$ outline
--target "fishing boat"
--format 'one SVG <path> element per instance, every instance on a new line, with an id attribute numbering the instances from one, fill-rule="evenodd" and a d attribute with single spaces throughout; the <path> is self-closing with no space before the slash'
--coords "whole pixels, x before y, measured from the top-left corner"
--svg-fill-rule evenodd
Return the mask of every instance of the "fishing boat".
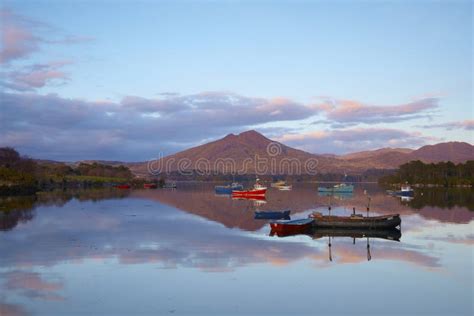
<path id="1" fill-rule="evenodd" d="M 218 194 L 231 194 L 233 190 L 243 190 L 243 185 L 235 182 L 229 185 L 223 185 L 215 186 L 215 193 Z"/>
<path id="2" fill-rule="evenodd" d="M 155 189 L 157 188 L 157 184 L 155 183 L 146 183 L 142 186 L 146 189 Z"/>
<path id="3" fill-rule="evenodd" d="M 120 185 L 115 185 L 115 188 L 122 189 L 129 189 L 132 187 L 128 184 L 118 184 Z"/>
<path id="4" fill-rule="evenodd" d="M 163 188 L 173 188 L 171 189 L 177 188 L 177 184 L 174 182 L 170 182 L 172 183 L 165 183 L 163 186 Z"/>
<path id="5" fill-rule="evenodd" d="M 232 197 L 241 197 L 258 196 L 265 195 L 268 188 L 264 186 L 259 183 L 259 179 L 257 178 L 254 186 L 253 189 L 245 190 L 232 190 Z"/>
<path id="6" fill-rule="evenodd" d="M 327 193 L 352 193 L 355 185 L 342 183 L 329 187 L 318 187 L 318 192 Z"/>
<path id="7" fill-rule="evenodd" d="M 414 191 L 411 187 L 410 185 L 406 184 L 404 185 L 402 185 L 400 190 L 395 192 L 395 195 L 401 196 L 405 196 L 410 197 L 414 195 Z"/>
<path id="8" fill-rule="evenodd" d="M 381 216 L 365 217 L 360 214 L 353 214 L 350 216 L 338 216 L 324 215 L 319 212 L 314 212 L 308 216 L 313 220 L 313 227 L 320 228 L 356 228 L 379 229 L 385 229 L 394 228 L 401 225 L 401 219 L 399 214 L 393 214 Z"/>
<path id="9" fill-rule="evenodd" d="M 304 234 L 310 231 L 314 220 L 313 218 L 305 218 L 307 219 L 287 220 L 277 220 L 270 223 L 271 231 L 271 235 L 275 234 L 279 236 L 284 236 L 299 234 Z"/>
<path id="10" fill-rule="evenodd" d="M 271 187 L 277 188 L 281 186 L 285 186 L 286 184 L 286 182 L 282 180 L 279 180 L 279 181 L 272 183 L 271 182 Z"/>
<path id="11" fill-rule="evenodd" d="M 285 219 L 289 220 L 290 218 L 290 214 L 291 210 L 284 210 L 282 211 L 255 211 L 255 219 L 271 219 L 275 220 L 280 219 Z"/>

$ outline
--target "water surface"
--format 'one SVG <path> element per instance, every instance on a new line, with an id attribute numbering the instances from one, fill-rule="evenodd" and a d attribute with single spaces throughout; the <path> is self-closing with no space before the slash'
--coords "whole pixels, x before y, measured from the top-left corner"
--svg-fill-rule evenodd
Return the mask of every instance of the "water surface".
<path id="1" fill-rule="evenodd" d="M 474 225 L 473 192 L 469 190 L 446 190 L 442 189 L 418 191 L 414 200 L 405 201 L 389 196 L 375 185 L 357 185 L 354 194 L 331 197 L 317 195 L 316 184 L 297 184 L 292 191 L 268 190 L 266 201 L 233 200 L 227 196 L 215 196 L 212 184 L 183 184 L 176 190 L 138 190 L 126 191 L 113 189 L 43 193 L 36 197 L 0 198 L 0 315 L 76 315 L 80 314 L 107 315 L 185 315 L 189 314 L 216 315 L 253 315 L 257 314 L 288 315 L 324 314 L 343 315 L 391 314 L 398 315 L 469 315 L 473 313 L 473 263 Z M 303 218 L 316 209 L 327 214 L 327 205 L 332 204 L 332 214 L 349 214 L 355 206 L 357 213 L 366 213 L 369 194 L 371 215 L 395 213 L 402 214 L 401 241 L 379 238 L 328 237 L 315 234 L 286 237 L 269 236 L 270 230 L 268 222 L 254 219 L 254 210 L 275 210 L 291 208 L 293 218 Z"/>

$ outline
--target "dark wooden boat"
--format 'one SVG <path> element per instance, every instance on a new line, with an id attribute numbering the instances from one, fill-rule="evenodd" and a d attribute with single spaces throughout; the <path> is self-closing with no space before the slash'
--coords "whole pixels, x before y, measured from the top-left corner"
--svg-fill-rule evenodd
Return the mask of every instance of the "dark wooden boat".
<path id="1" fill-rule="evenodd" d="M 380 229 L 351 228 L 317 228 L 312 231 L 312 235 L 313 239 L 319 239 L 325 237 L 347 237 L 355 239 L 360 238 L 375 238 L 391 240 L 395 241 L 399 241 L 401 237 L 401 232 L 398 228 Z"/>
<path id="2" fill-rule="evenodd" d="M 157 188 L 157 184 L 153 183 L 146 183 L 142 186 L 146 189 L 153 189 Z"/>
<path id="3" fill-rule="evenodd" d="M 270 223 L 271 231 L 271 235 L 275 234 L 279 236 L 284 236 L 300 234 L 304 234 L 310 231 L 313 223 L 314 219 L 310 218 L 305 219 L 291 220 L 280 220 L 274 221 Z"/>
<path id="4" fill-rule="evenodd" d="M 313 227 L 320 228 L 355 228 L 378 229 L 382 229 L 395 228 L 401 224 L 401 219 L 399 214 L 393 214 L 381 216 L 368 217 L 364 217 L 359 214 L 348 216 L 329 216 L 323 215 L 319 212 L 315 212 L 309 216 L 314 220 Z"/>
<path id="5" fill-rule="evenodd" d="M 122 189 L 130 189 L 131 187 L 130 185 L 126 184 L 119 184 L 121 185 L 116 185 L 115 188 Z"/>
<path id="6" fill-rule="evenodd" d="M 255 211 L 255 219 L 275 219 L 273 220 L 281 219 L 285 219 L 289 220 L 290 218 L 290 214 L 291 210 L 284 210 L 282 211 Z"/>

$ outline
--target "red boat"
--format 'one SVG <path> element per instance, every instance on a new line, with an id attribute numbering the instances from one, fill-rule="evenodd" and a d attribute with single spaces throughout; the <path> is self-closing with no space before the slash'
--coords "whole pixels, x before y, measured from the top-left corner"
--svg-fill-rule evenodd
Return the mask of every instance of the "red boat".
<path id="1" fill-rule="evenodd" d="M 146 189 L 153 189 L 157 188 L 157 184 L 153 183 L 146 183 L 142 186 Z"/>
<path id="2" fill-rule="evenodd" d="M 307 232 L 311 229 L 314 219 L 310 218 L 305 219 L 291 220 L 282 220 L 274 221 L 270 223 L 271 231 L 271 235 L 275 234 L 279 236 L 285 236 L 297 234 L 303 234 Z"/>
<path id="3" fill-rule="evenodd" d="M 122 184 L 114 186 L 119 189 L 130 189 L 131 187 L 130 185 L 126 184 Z"/>
<path id="4" fill-rule="evenodd" d="M 264 196 L 266 193 L 267 189 L 265 188 L 263 189 L 245 190 L 233 190 L 232 193 L 232 197 L 240 197 L 259 196 Z"/>

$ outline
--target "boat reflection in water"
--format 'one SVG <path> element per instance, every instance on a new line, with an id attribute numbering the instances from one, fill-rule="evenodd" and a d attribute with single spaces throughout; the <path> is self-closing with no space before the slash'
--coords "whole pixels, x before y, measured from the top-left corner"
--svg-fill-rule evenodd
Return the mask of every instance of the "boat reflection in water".
<path id="1" fill-rule="evenodd" d="M 366 238 L 367 260 L 369 262 L 372 258 L 370 251 L 370 238 L 386 239 L 392 241 L 400 241 L 401 235 L 401 230 L 396 228 L 390 228 L 392 229 L 380 230 L 356 229 L 316 229 L 312 235 L 313 239 L 320 239 L 328 236 L 328 250 L 329 260 L 333 262 L 332 251 L 332 241 L 334 237 L 345 237 L 353 239 L 353 244 L 355 245 L 357 239 Z"/>
<path id="2" fill-rule="evenodd" d="M 349 228 L 315 228 L 310 231 L 306 231 L 302 233 L 297 232 L 293 233 L 286 231 L 271 230 L 270 235 L 271 236 L 285 237 L 299 235 L 306 235 L 315 240 L 327 237 L 328 239 L 328 249 L 329 261 L 333 261 L 332 252 L 332 242 L 335 237 L 347 238 L 351 238 L 354 246 L 356 243 L 356 239 L 366 239 L 367 259 L 369 262 L 372 258 L 370 251 L 370 239 L 373 238 L 399 242 L 402 236 L 401 229 L 396 228 L 384 229 Z"/>
<path id="3" fill-rule="evenodd" d="M 323 191 L 325 192 L 318 191 L 318 195 L 321 197 L 330 197 L 339 200 L 347 200 L 353 198 L 353 192 L 339 192 Z"/>

